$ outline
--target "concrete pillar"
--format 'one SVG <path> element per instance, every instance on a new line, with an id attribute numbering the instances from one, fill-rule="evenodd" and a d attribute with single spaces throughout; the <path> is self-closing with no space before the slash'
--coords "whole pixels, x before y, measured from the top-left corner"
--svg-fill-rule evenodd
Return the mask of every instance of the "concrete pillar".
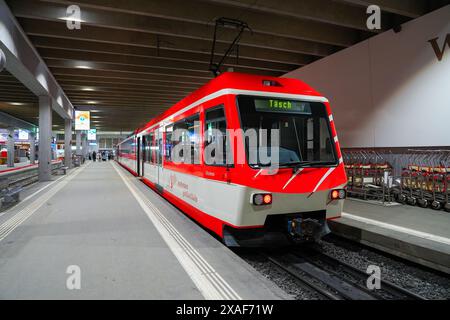
<path id="1" fill-rule="evenodd" d="M 34 132 L 30 132 L 29 134 L 30 152 L 30 164 L 35 164 L 36 158 L 36 152 L 35 143 L 36 137 Z"/>
<path id="2" fill-rule="evenodd" d="M 82 131 L 78 130 L 76 132 L 76 155 L 81 155 L 81 132 Z"/>
<path id="3" fill-rule="evenodd" d="M 40 96 L 39 99 L 39 151 L 38 155 L 39 159 L 39 181 L 47 181 L 51 180 L 51 151 L 52 129 L 52 112 L 51 101 L 50 97 L 46 96 Z"/>
<path id="4" fill-rule="evenodd" d="M 70 119 L 65 119 L 65 134 L 64 139 L 65 143 L 64 147 L 65 165 L 66 167 L 71 168 L 72 166 L 72 148 L 71 150 L 72 144 L 72 120 Z"/>
<path id="5" fill-rule="evenodd" d="M 7 167 L 14 167 L 14 159 L 15 155 L 14 148 L 14 129 L 13 127 L 9 127 L 8 130 L 7 149 Z"/>
<path id="6" fill-rule="evenodd" d="M 82 154 L 85 159 L 86 159 L 87 155 L 87 135 L 85 132 L 82 136 Z"/>

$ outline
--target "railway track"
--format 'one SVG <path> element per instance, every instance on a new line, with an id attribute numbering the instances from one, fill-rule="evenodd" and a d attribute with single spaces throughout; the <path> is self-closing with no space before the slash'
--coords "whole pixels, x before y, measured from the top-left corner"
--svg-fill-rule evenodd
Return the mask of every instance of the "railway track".
<path id="1" fill-rule="evenodd" d="M 406 289 L 400 287 L 388 281 L 381 279 L 381 288 L 378 290 L 371 290 L 367 288 L 366 281 L 369 275 L 362 271 L 344 262 L 338 260 L 319 251 L 307 251 L 294 250 L 284 253 L 268 253 L 264 254 L 269 261 L 283 271 L 288 273 L 292 277 L 304 288 L 315 293 L 322 299 L 341 300 L 384 300 L 388 299 L 411 300 L 424 300 L 426 299 Z"/>

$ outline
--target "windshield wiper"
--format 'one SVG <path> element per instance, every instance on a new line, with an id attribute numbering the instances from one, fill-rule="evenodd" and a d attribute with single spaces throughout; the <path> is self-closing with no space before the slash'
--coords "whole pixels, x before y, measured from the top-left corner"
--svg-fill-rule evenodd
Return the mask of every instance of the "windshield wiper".
<path id="1" fill-rule="evenodd" d="M 295 174 L 300 168 L 311 167 L 321 167 L 325 165 L 332 165 L 336 163 L 334 162 L 329 162 L 331 161 L 326 162 L 310 161 L 303 161 L 305 162 L 300 162 L 296 164 L 293 168 L 293 173 Z"/>
<path id="2" fill-rule="evenodd" d="M 280 164 L 279 167 L 282 168 L 290 167 L 292 166 L 294 174 L 301 168 L 310 167 L 322 167 L 328 165 L 333 165 L 337 163 L 333 162 L 329 162 L 331 161 L 326 162 L 312 161 L 304 161 L 302 162 L 295 162 Z M 272 167 L 272 164 L 257 164 L 257 167 L 263 169 Z"/>

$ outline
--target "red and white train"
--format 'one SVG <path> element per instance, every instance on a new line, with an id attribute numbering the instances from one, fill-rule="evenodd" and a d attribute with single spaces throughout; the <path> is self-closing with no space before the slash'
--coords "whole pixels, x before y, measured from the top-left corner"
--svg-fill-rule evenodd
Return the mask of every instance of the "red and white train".
<path id="1" fill-rule="evenodd" d="M 315 240 L 328 233 L 327 220 L 340 217 L 346 193 L 345 189 L 347 180 L 335 127 L 328 100 L 306 84 L 296 79 L 268 77 L 235 73 L 223 73 L 179 102 L 119 144 L 116 152 L 119 163 L 194 220 L 220 237 L 230 246 L 259 244 L 277 239 L 286 239 L 298 243 Z M 216 137 L 210 135 L 211 129 L 219 130 L 226 136 L 228 130 L 267 129 L 279 129 L 280 142 L 278 162 L 279 169 L 273 172 L 262 163 L 248 161 L 251 152 L 255 152 L 254 147 L 250 148 L 247 139 L 236 137 L 235 143 L 231 144 L 224 138 L 224 158 L 232 159 L 226 163 L 206 164 L 203 151 Z M 193 151 L 184 155 L 185 161 L 174 163 L 172 151 L 172 132 L 180 127 L 190 133 L 180 138 L 187 140 Z M 245 154 L 244 161 L 238 161 L 237 156 Z"/>

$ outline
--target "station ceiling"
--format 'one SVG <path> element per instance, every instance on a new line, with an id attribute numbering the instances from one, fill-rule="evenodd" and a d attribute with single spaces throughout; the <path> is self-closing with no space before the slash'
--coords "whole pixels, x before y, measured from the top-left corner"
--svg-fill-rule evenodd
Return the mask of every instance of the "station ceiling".
<path id="1" fill-rule="evenodd" d="M 38 125 L 38 98 L 26 87 L 7 71 L 3 70 L 0 74 L 0 112 L 3 112 L 35 125 Z M 64 130 L 64 121 L 57 113 L 53 111 L 53 126 L 55 130 Z M 0 128 L 5 128 L 8 124 L 4 123 L 0 123 Z"/>
<path id="2" fill-rule="evenodd" d="M 104 131 L 130 131 L 145 123 L 212 78 L 212 74 L 208 69 L 215 22 L 217 18 L 224 17 L 242 20 L 250 26 L 253 32 L 245 31 L 239 45 L 239 58 L 234 51 L 223 68 L 241 72 L 279 76 L 355 44 L 378 33 L 366 29 L 367 5 L 378 4 L 382 9 L 382 32 L 448 4 L 449 0 L 282 0 L 98 0 L 64 1 L 6 0 L 9 7 L 76 109 L 93 111 L 93 126 Z M 13 81 L 8 73 L 0 73 L 1 99 L 36 104 L 36 99 L 26 92 L 21 84 Z M 66 25 L 67 7 L 75 3 L 81 7 L 81 29 L 69 30 Z M 232 29 L 219 29 L 216 60 L 222 55 L 237 32 Z M 27 121 L 37 123 L 37 106 L 34 113 L 27 109 L 0 103 L 0 111 L 8 110 Z"/>

